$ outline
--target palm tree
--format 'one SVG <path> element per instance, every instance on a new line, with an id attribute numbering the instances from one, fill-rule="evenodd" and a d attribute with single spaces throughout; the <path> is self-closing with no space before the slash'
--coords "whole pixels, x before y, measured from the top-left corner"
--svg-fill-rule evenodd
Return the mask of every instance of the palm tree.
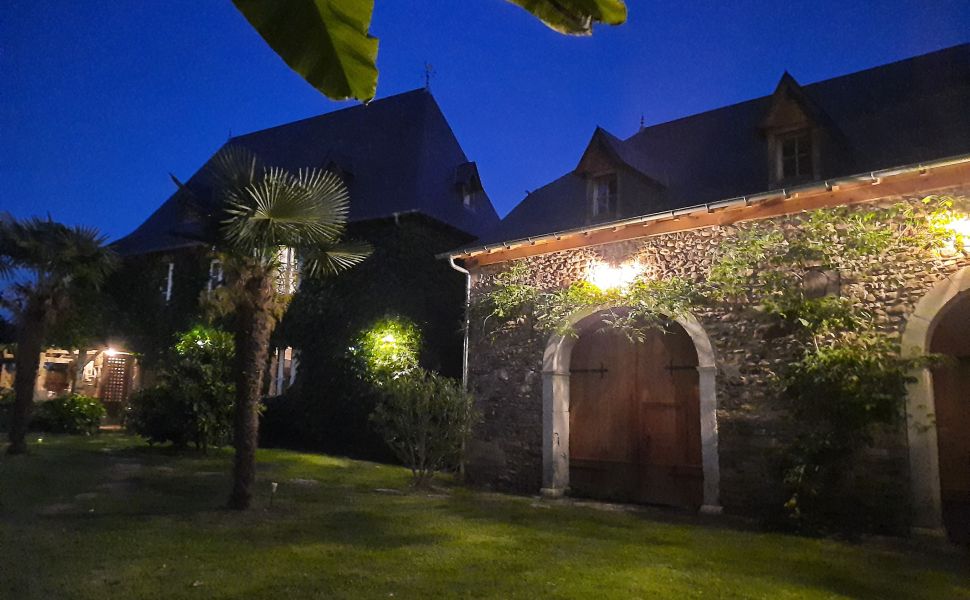
<path id="1" fill-rule="evenodd" d="M 225 284 L 222 297 L 233 311 L 236 355 L 235 380 L 234 446 L 233 487 L 228 506 L 241 510 L 250 507 L 255 476 L 255 455 L 258 439 L 258 408 L 273 328 L 285 310 L 289 291 L 276 286 L 281 266 L 281 249 L 294 248 L 301 259 L 303 277 L 328 276 L 350 268 L 369 256 L 370 246 L 343 241 L 349 206 L 349 194 L 342 180 L 331 172 L 315 169 L 301 170 L 295 174 L 278 168 L 263 168 L 253 154 L 244 148 L 229 146 L 218 152 L 206 174 L 210 189 L 208 199 L 180 184 L 181 188 L 189 192 L 187 205 L 202 213 L 204 226 L 203 239 L 212 245 L 223 263 Z"/>
<path id="2" fill-rule="evenodd" d="M 39 366 L 39 357 L 49 332 L 68 316 L 79 293 L 86 288 L 98 288 L 116 264 L 116 256 L 104 243 L 104 239 L 94 228 L 70 227 L 50 220 L 28 219 L 19 222 L 8 215 L 0 215 L 0 278 L 12 281 L 0 300 L 0 305 L 12 314 L 16 332 L 17 349 L 16 356 L 15 401 L 10 424 L 8 454 L 23 454 L 27 450 L 25 438 L 33 402 L 33 389 Z"/>

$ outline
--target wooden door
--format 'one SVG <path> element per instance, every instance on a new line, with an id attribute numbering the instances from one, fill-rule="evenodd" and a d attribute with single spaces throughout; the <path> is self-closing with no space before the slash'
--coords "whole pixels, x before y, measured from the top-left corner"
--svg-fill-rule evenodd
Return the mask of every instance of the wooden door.
<path id="1" fill-rule="evenodd" d="M 696 356 L 692 341 L 679 326 L 671 325 L 672 333 L 654 332 L 641 343 L 632 343 L 620 330 L 604 329 L 584 335 L 573 350 L 570 384 L 570 486 L 575 494 L 614 500 L 691 507 L 700 506 L 702 499 L 702 478 L 699 421 L 698 380 Z"/>
<path id="2" fill-rule="evenodd" d="M 970 357 L 963 357 L 950 364 L 934 369 L 933 373 L 936 419 L 937 423 L 942 506 L 945 527 L 952 540 L 965 543 L 970 542 Z"/>

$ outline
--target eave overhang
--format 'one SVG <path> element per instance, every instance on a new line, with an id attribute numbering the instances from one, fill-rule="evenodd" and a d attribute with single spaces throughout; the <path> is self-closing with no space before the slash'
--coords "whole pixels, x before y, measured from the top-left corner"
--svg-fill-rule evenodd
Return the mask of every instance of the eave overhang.
<path id="1" fill-rule="evenodd" d="M 871 200 L 889 196 L 931 191 L 970 183 L 970 154 L 963 155 L 810 183 L 630 218 L 558 231 L 542 235 L 462 248 L 437 256 L 462 260 L 469 266 L 482 266 L 534 255 L 655 235 L 728 224 Z"/>

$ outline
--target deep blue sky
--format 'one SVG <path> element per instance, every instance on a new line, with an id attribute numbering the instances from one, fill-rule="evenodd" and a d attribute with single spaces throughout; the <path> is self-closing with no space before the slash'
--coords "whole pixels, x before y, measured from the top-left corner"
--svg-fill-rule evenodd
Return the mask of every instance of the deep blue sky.
<path id="1" fill-rule="evenodd" d="M 535 189 L 573 167 L 597 124 L 624 138 L 636 131 L 641 114 L 652 124 L 770 93 L 785 68 L 802 84 L 970 41 L 970 3 L 965 0 L 752 2 L 629 0 L 630 22 L 619 28 L 600 27 L 592 38 L 571 38 L 552 33 L 520 9 L 499 0 L 377 0 L 372 33 L 381 39 L 379 98 L 422 86 L 425 61 L 434 65 L 433 91 L 469 157 L 478 162 L 487 190 L 503 216 L 531 189 Z M 334 110 L 341 105 L 326 100 L 285 66 L 227 0 L 6 0 L 0 19 L 0 208 L 19 216 L 50 213 L 56 220 L 97 226 L 114 239 L 137 225 L 173 191 L 168 172 L 187 179 L 232 133 L 239 134 Z"/>

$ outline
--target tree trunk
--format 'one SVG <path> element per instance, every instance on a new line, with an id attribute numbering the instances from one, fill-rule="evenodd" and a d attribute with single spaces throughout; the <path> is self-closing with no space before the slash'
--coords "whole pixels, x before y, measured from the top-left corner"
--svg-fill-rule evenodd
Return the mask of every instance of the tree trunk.
<path id="1" fill-rule="evenodd" d="M 258 409 L 273 323 L 271 311 L 273 298 L 272 279 L 265 276 L 249 276 L 244 285 L 246 299 L 238 309 L 235 334 L 236 356 L 236 376 L 234 430 L 234 440 L 235 454 L 233 472 L 233 489 L 228 504 L 230 508 L 241 510 L 248 509 L 251 503 L 253 486 L 255 479 L 255 458 L 258 441 Z"/>
<path id="2" fill-rule="evenodd" d="M 43 349 L 44 330 L 46 324 L 43 314 L 37 315 L 35 311 L 28 309 L 23 315 L 17 335 L 17 346 L 15 364 L 15 379 L 14 383 L 15 399 L 10 420 L 8 454 L 23 454 L 27 452 L 26 435 L 33 406 L 34 388 L 39 368 L 40 354 Z"/>

